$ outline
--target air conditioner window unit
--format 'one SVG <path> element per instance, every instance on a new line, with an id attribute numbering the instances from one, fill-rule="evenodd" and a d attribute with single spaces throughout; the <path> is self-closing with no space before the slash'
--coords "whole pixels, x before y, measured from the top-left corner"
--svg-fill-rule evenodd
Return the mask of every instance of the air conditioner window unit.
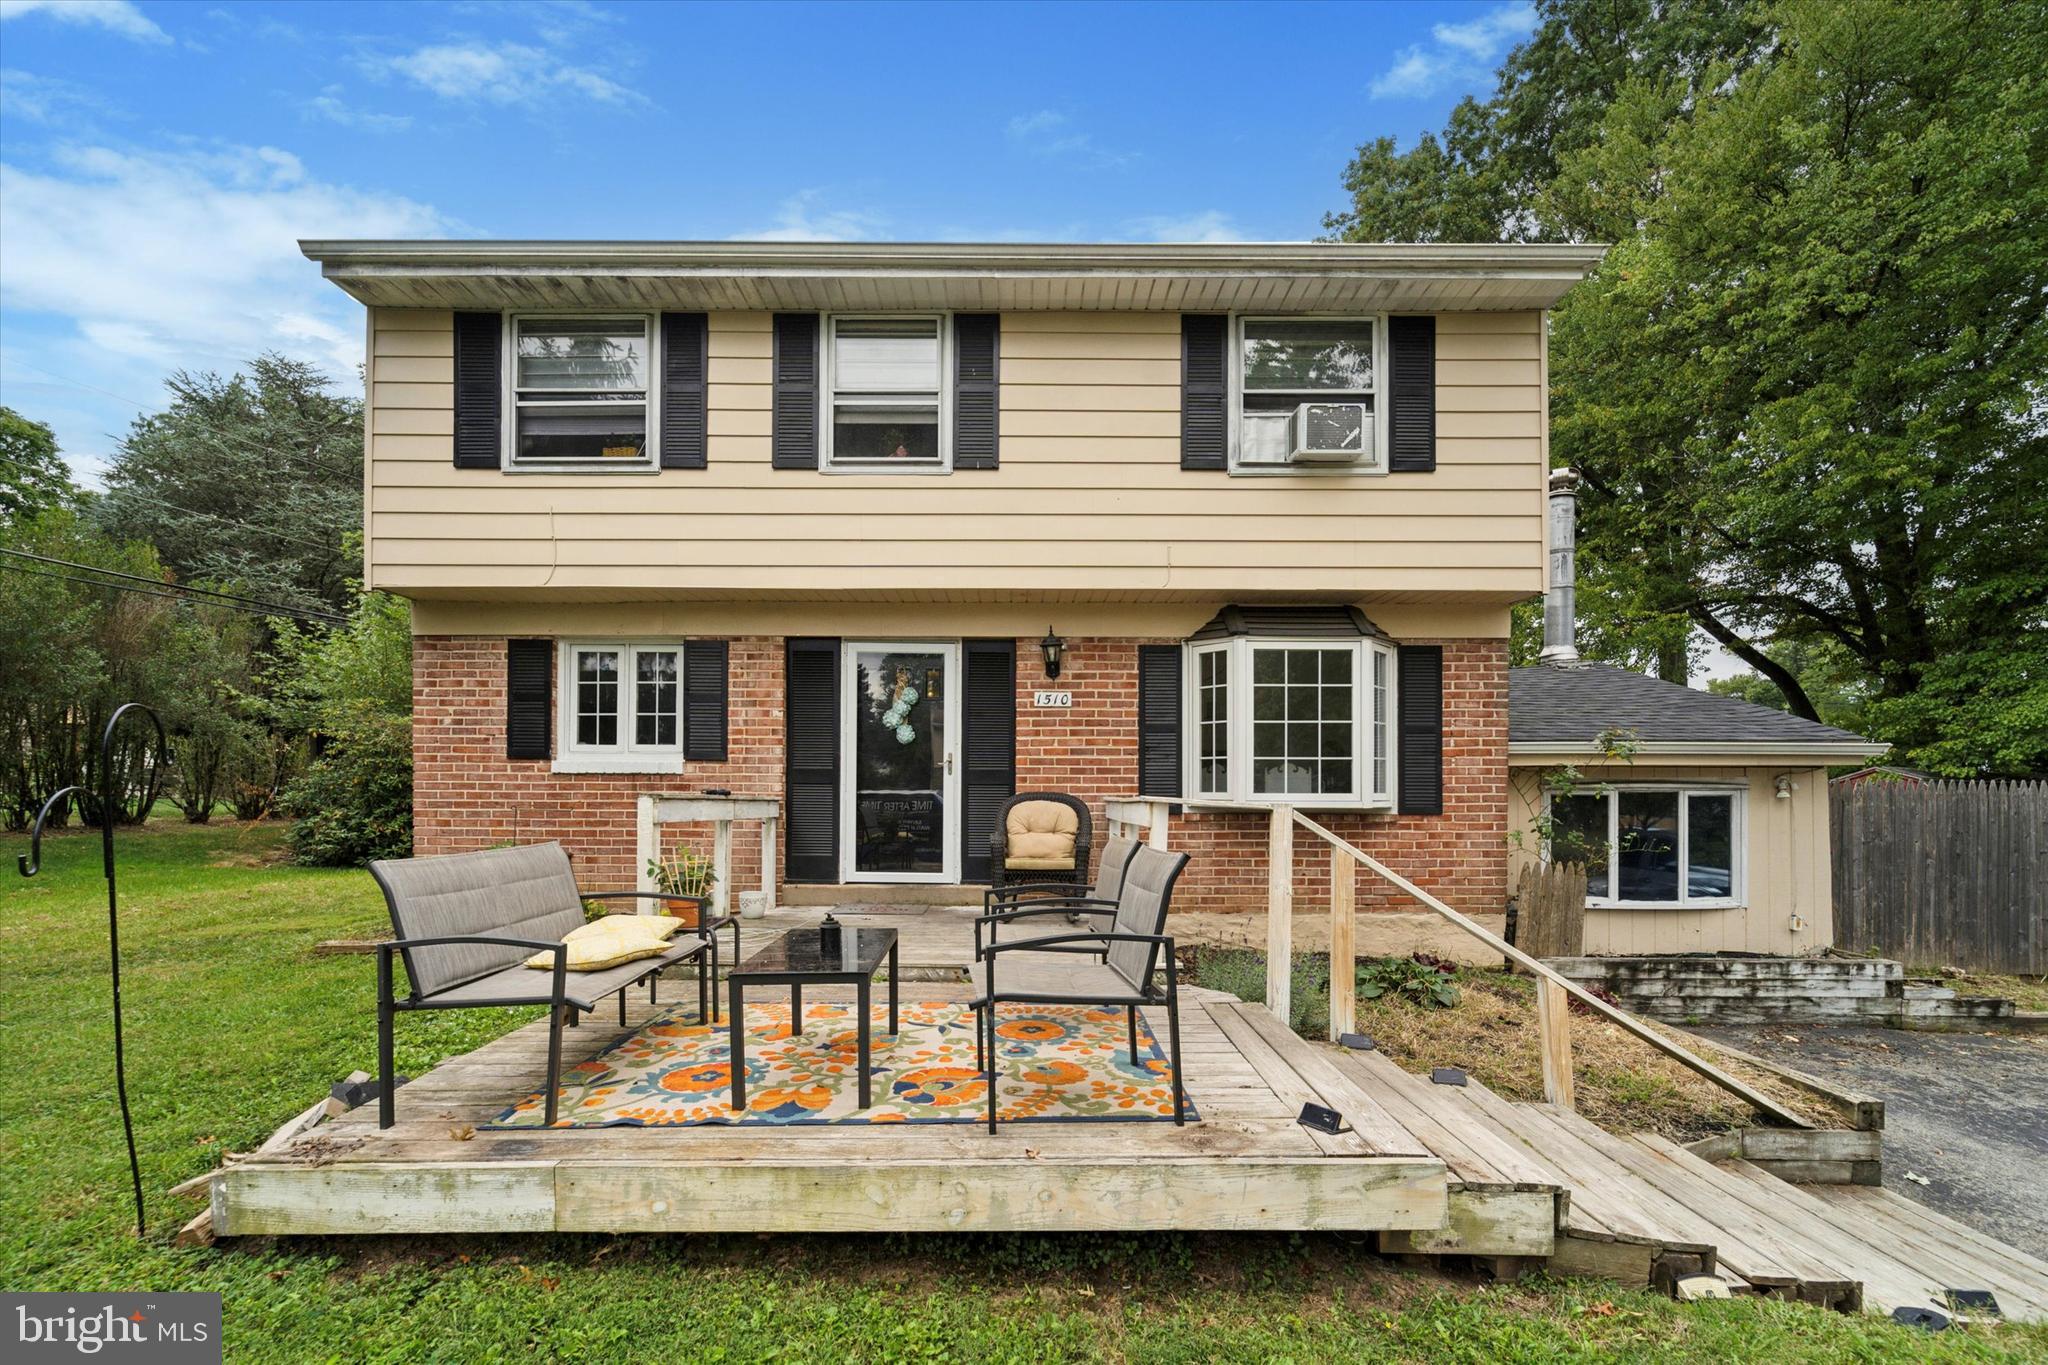
<path id="1" fill-rule="evenodd" d="M 1365 403 L 1310 402 L 1298 405 L 1289 421 L 1289 458 L 1296 463 L 1353 463 L 1368 460 L 1373 444 L 1373 417 Z"/>

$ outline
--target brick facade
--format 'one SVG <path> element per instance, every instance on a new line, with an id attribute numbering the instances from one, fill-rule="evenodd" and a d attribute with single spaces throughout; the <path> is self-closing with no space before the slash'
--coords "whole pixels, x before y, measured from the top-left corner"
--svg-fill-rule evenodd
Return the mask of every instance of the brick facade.
<path id="1" fill-rule="evenodd" d="M 555 774 L 546 762 L 504 758 L 505 643 L 492 637 L 424 636 L 415 638 L 415 847 L 422 855 L 559 837 L 571 851 L 584 886 L 630 887 L 634 881 L 635 797 L 643 791 L 727 788 L 739 795 L 780 794 L 783 781 L 783 642 L 771 636 L 732 640 L 728 762 L 691 762 L 684 777 Z M 1505 898 L 1507 801 L 1507 658 L 1503 640 L 1449 638 L 1444 645 L 1444 813 L 1440 816 L 1343 813 L 1326 818 L 1332 829 L 1464 912 L 1498 914 Z M 1070 640 L 1059 686 L 1075 693 L 1071 709 L 1034 708 L 1031 693 L 1044 684 L 1035 638 L 1018 640 L 1018 785 L 1069 790 L 1088 799 L 1100 828 L 1103 798 L 1133 793 L 1136 783 L 1137 646 L 1165 641 L 1096 638 Z M 1255 813 L 1184 813 L 1173 821 L 1170 844 L 1193 855 L 1175 901 L 1184 910 L 1253 911 L 1265 907 L 1267 822 Z M 1328 862 L 1311 836 L 1297 834 L 1296 898 L 1300 908 L 1327 903 Z M 743 826 L 734 838 L 734 887 L 759 885 L 758 839 Z M 1357 885 L 1360 910 L 1415 908 L 1368 874 Z M 674 825 L 669 836 L 708 850 L 710 830 Z"/>

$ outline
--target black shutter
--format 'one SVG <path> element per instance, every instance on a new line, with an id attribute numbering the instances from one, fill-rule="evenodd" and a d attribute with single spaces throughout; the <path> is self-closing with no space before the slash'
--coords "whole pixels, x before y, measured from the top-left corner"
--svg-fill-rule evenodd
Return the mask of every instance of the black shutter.
<path id="1" fill-rule="evenodd" d="M 819 316 L 813 313 L 778 313 L 774 315 L 771 463 L 775 469 L 817 469 L 819 462 Z"/>
<path id="2" fill-rule="evenodd" d="M 964 470 L 985 470 L 998 468 L 999 314 L 960 314 L 954 316 L 955 367 L 953 468 Z"/>
<path id="3" fill-rule="evenodd" d="M 503 318 L 496 312 L 458 312 L 453 315 L 455 377 L 453 463 L 456 468 L 497 469 L 501 467 Z"/>
<path id="4" fill-rule="evenodd" d="M 722 640 L 689 640 L 684 644 L 683 705 L 685 760 L 726 762 L 728 755 L 729 642 Z"/>
<path id="5" fill-rule="evenodd" d="M 1432 472 L 1436 467 L 1435 320 L 1434 316 L 1396 316 L 1388 319 L 1390 360 L 1389 427 L 1389 469 L 1396 472 Z"/>
<path id="6" fill-rule="evenodd" d="M 1397 807 L 1402 814 L 1440 815 L 1443 808 L 1443 751 L 1442 646 L 1401 646 L 1398 651 L 1398 730 L 1399 738 Z"/>
<path id="7" fill-rule="evenodd" d="M 1138 795 L 1157 797 L 1182 796 L 1182 649 L 1176 645 L 1145 645 L 1139 647 L 1138 688 L 1139 735 L 1138 740 Z"/>
<path id="8" fill-rule="evenodd" d="M 1187 314 L 1182 316 L 1182 427 L 1181 468 L 1188 470 L 1225 470 L 1228 465 L 1228 443 L 1227 316 L 1211 314 Z"/>
<path id="9" fill-rule="evenodd" d="M 1015 640 L 966 640 L 963 645 L 963 683 L 962 880 L 968 882 L 987 882 L 991 879 L 990 840 L 1001 805 L 1015 793 L 1016 765 Z"/>
<path id="10" fill-rule="evenodd" d="M 839 877 L 837 833 L 839 825 L 839 640 L 826 638 L 791 638 L 787 641 L 785 725 L 786 774 L 785 799 L 786 881 L 835 883 Z"/>
<path id="11" fill-rule="evenodd" d="M 548 759 L 551 755 L 551 686 L 553 674 L 554 643 L 547 639 L 511 639 L 507 641 L 506 664 L 506 758 L 515 760 Z"/>
<path id="12" fill-rule="evenodd" d="M 661 316 L 661 374 L 659 464 L 663 469 L 701 469 L 707 466 L 707 315 L 703 313 L 662 312 Z"/>

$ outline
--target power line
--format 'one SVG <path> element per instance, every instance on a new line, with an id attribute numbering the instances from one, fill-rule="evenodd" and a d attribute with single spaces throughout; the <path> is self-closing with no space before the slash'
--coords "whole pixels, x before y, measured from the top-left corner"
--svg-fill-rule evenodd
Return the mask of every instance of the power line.
<path id="1" fill-rule="evenodd" d="M 127 584 L 55 573 L 15 564 L 0 563 L 0 571 L 12 572 L 105 589 L 167 599 L 188 606 L 205 606 L 236 611 L 256 616 L 292 619 L 312 624 L 333 625 L 344 624 L 343 619 L 285 608 L 266 609 L 241 605 L 231 602 L 215 602 L 193 597 L 176 590 L 159 591 Z"/>
<path id="2" fill-rule="evenodd" d="M 276 614 L 288 614 L 327 619 L 330 623 L 341 624 L 346 622 L 345 616 L 317 608 L 309 608 L 272 602 L 243 595 L 183 585 L 173 585 L 135 574 L 23 551 L 0 547 L 1 554 L 90 573 L 112 576 L 159 589 L 170 587 L 181 593 L 201 596 L 255 608 L 266 608 Z"/>

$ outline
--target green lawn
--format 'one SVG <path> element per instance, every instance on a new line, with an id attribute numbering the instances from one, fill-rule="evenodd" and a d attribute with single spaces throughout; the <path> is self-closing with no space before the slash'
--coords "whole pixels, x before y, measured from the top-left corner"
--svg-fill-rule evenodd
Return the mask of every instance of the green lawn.
<path id="1" fill-rule="evenodd" d="M 224 1293 L 231 1360 L 899 1360 L 1563 1360 L 2016 1360 L 2048 1356 L 2048 1332 L 2014 1329 L 1928 1338 L 1879 1322 L 1755 1300 L 1685 1306 L 1591 1282 L 1490 1287 L 1391 1266 L 1338 1237 L 601 1237 L 319 1240 L 176 1252 L 169 1237 L 199 1206 L 163 1196 L 168 1186 L 255 1142 L 373 1054 L 371 958 L 311 956 L 313 942 L 375 928 L 382 905 L 365 873 L 298 870 L 275 862 L 278 829 L 165 824 L 121 835 L 131 1087 L 151 1204 L 150 1236 L 134 1240 L 109 1057 L 103 890 L 95 838 L 72 833 L 48 839 L 42 877 L 0 882 L 1 1029 L 8 1065 L 0 1072 L 1 1284 L 10 1289 L 200 1289 Z M 518 1013 L 455 1012 L 402 1022 L 400 1068 L 416 1072 L 511 1025 Z"/>

